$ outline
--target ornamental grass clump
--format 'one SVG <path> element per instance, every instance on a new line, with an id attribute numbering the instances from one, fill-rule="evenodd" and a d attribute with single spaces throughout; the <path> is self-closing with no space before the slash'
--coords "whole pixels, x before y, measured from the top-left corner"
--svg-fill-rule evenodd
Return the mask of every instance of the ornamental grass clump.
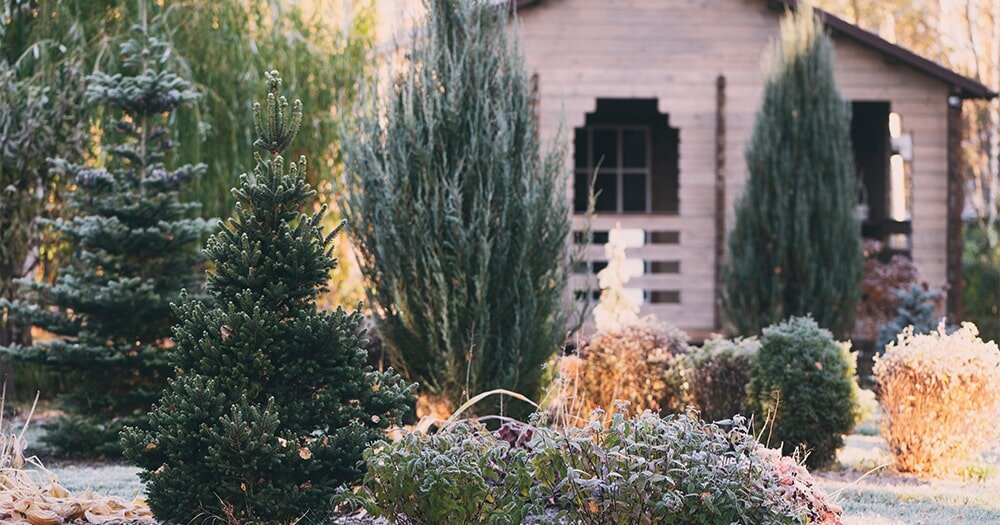
<path id="1" fill-rule="evenodd" d="M 969 461 L 1000 436 L 996 418 L 1000 411 L 1000 350 L 994 341 L 983 342 L 974 323 L 963 323 L 958 330 L 948 334 L 942 321 L 937 329 L 925 334 L 915 334 L 912 328 L 905 328 L 896 341 L 888 344 L 884 355 L 876 357 L 874 371 L 882 412 L 882 433 L 888 443 L 895 469 L 904 472 L 926 475 L 938 475 L 952 472 Z"/>
<path id="2" fill-rule="evenodd" d="M 730 418 L 736 414 L 748 415 L 746 390 L 751 378 L 750 374 L 760 343 L 756 337 L 727 339 L 717 335 L 675 360 L 667 377 L 677 397 L 677 408 L 682 409 L 689 406 L 698 409 L 702 418 L 708 421 L 715 421 Z"/>
<path id="3" fill-rule="evenodd" d="M 855 377 L 856 357 L 849 350 L 849 344 L 836 342 L 829 331 L 819 327 L 810 317 L 794 317 L 781 323 L 764 329 L 760 349 L 751 372 L 751 380 L 747 388 L 749 408 L 770 444 L 781 445 L 786 456 L 798 451 L 807 453 L 806 464 L 811 468 L 827 466 L 835 459 L 837 450 L 843 445 L 843 435 L 851 431 L 859 419 L 858 388 Z"/>

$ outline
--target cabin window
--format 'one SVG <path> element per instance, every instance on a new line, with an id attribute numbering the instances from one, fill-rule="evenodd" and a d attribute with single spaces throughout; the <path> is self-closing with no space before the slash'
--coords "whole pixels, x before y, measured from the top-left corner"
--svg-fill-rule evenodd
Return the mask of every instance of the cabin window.
<path id="1" fill-rule="evenodd" d="M 585 126 L 574 129 L 574 209 L 578 214 L 587 211 L 590 184 L 592 179 L 596 196 L 595 211 L 601 213 L 624 214 L 659 213 L 676 214 L 678 210 L 678 130 L 669 127 L 669 116 L 658 112 L 656 99 L 598 99 L 596 111 L 586 115 Z"/>

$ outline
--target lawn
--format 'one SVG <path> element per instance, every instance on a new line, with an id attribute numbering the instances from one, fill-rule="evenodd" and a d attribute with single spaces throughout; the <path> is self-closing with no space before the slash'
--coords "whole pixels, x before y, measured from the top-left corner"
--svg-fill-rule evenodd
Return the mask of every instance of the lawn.
<path id="1" fill-rule="evenodd" d="M 845 525 L 930 525 L 947 524 L 992 525 L 1000 523 L 1000 473 L 995 465 L 984 465 L 973 479 L 954 479 L 925 481 L 881 471 L 856 481 L 866 472 L 877 466 L 888 462 L 884 441 L 880 437 L 855 434 L 848 437 L 846 447 L 838 454 L 843 470 L 818 473 L 822 484 L 829 493 L 837 493 L 837 500 L 845 509 Z"/>

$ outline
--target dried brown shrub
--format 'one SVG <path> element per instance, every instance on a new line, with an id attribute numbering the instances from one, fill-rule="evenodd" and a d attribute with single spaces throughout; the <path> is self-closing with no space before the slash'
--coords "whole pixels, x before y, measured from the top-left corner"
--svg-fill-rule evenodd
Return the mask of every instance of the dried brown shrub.
<path id="1" fill-rule="evenodd" d="M 947 334 L 943 324 L 937 330 L 926 334 L 914 334 L 912 328 L 905 329 L 896 341 L 888 344 L 884 355 L 876 358 L 874 372 L 883 413 L 882 432 L 892 453 L 894 466 L 898 471 L 926 475 L 939 475 L 954 471 L 988 447 L 1000 434 L 996 419 L 1000 411 L 1000 350 L 995 342 L 982 342 L 973 323 L 965 323 L 955 332 Z"/>
<path id="2" fill-rule="evenodd" d="M 677 328 L 647 316 L 633 324 L 597 333 L 580 348 L 578 357 L 564 357 L 560 363 L 560 374 L 564 383 L 560 404 L 564 407 L 574 407 L 569 411 L 585 420 L 594 409 L 599 408 L 610 414 L 615 411 L 615 401 L 627 401 L 631 410 L 640 412 L 647 409 L 656 412 L 672 404 L 673 392 L 665 377 L 673 356 L 688 352 L 687 335 Z"/>

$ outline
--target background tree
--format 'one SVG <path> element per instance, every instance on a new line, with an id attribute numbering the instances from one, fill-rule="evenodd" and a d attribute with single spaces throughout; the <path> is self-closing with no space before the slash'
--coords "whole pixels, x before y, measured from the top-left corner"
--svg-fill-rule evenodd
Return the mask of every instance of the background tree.
<path id="1" fill-rule="evenodd" d="M 79 42 L 74 32 L 60 34 L 60 39 L 37 40 L 33 33 L 39 23 L 37 12 L 29 2 L 3 2 L 0 12 L 0 300 L 14 300 L 17 292 L 16 279 L 34 274 L 52 254 L 41 242 L 40 219 L 55 216 L 63 179 L 49 169 L 48 157 L 62 157 L 75 161 L 82 158 L 87 144 L 85 105 L 83 101 L 84 86 Z M 18 324 L 7 318 L 0 307 L 0 346 L 31 343 L 30 327 Z M 8 396 L 14 394 L 14 385 L 9 359 L 4 355 L 0 364 L 0 382 L 6 384 Z"/>
<path id="2" fill-rule="evenodd" d="M 174 135 L 186 138 L 171 152 L 168 160 L 202 158 L 212 176 L 200 178 L 184 188 L 183 199 L 201 201 L 203 217 L 225 216 L 231 212 L 233 202 L 229 189 L 237 183 L 235 174 L 245 171 L 253 150 L 253 135 L 243 124 L 244 114 L 255 98 L 255 80 L 278 63 L 286 69 L 286 82 L 314 112 L 303 124 L 305 130 L 295 153 L 309 151 L 317 158 L 308 176 L 317 193 L 306 206 L 329 203 L 340 177 L 338 107 L 350 105 L 355 96 L 357 79 L 367 73 L 367 56 L 374 43 L 374 0 L 349 0 L 342 2 L 299 2 L 288 0 L 205 0 L 196 2 L 147 2 L 149 21 L 163 29 L 162 38 L 172 47 L 167 63 L 188 80 L 202 96 L 196 103 L 179 108 L 168 124 Z M 141 0 L 0 0 L 3 9 L 26 14 L 12 19 L 7 39 L 21 39 L 29 45 L 40 43 L 66 44 L 70 51 L 80 49 L 81 71 L 118 70 L 120 65 L 116 48 L 129 37 L 130 23 L 138 17 Z M 360 282 L 348 279 L 347 267 L 337 267 L 332 285 L 339 296 L 362 297 Z M 85 114 L 95 119 L 95 129 L 104 127 L 102 111 L 83 107 Z M 17 48 L 4 46 L 3 54 Z"/>
<path id="3" fill-rule="evenodd" d="M 150 34 L 144 17 L 130 40 L 121 45 L 122 72 L 112 75 L 101 73 L 90 76 L 86 96 L 87 104 L 102 105 L 119 117 L 104 133 L 108 169 L 91 167 L 59 159 L 52 168 L 74 185 L 66 203 L 72 218 L 47 221 L 71 255 L 53 283 L 24 281 L 26 299 L 3 303 L 14 320 L 39 327 L 61 337 L 26 347 L 14 345 L 4 349 L 18 359 L 39 362 L 74 374 L 78 384 L 62 401 L 72 414 L 53 423 L 44 439 L 65 453 L 114 454 L 118 449 L 117 434 L 125 422 L 139 423 L 164 384 L 169 371 L 162 352 L 168 346 L 172 319 L 170 305 L 184 288 L 195 291 L 201 288 L 200 242 L 210 231 L 214 224 L 196 217 L 198 205 L 179 202 L 180 188 L 204 170 L 204 165 L 183 165 L 169 169 L 162 160 L 175 145 L 164 123 L 175 108 L 198 97 L 190 83 L 163 67 L 168 48 L 162 40 Z"/>
<path id="4" fill-rule="evenodd" d="M 785 15 L 781 22 L 781 37 L 766 51 L 764 97 L 746 154 L 749 177 L 744 194 L 736 205 L 736 222 L 729 238 L 729 260 L 725 269 L 723 302 L 730 321 L 744 335 L 756 334 L 762 327 L 794 315 L 811 314 L 820 325 L 843 335 L 850 329 L 860 294 L 862 255 L 859 226 L 854 214 L 857 193 L 850 143 L 850 111 L 836 89 L 832 68 L 832 43 L 808 4 L 802 3 L 797 11 Z"/>
<path id="5" fill-rule="evenodd" d="M 203 516 L 223 518 L 235 523 L 295 523 L 302 519 L 321 522 L 331 513 L 330 499 L 338 485 L 360 478 L 362 451 L 405 412 L 411 399 L 409 389 L 394 372 L 378 373 L 366 368 L 366 355 L 359 339 L 360 313 L 316 310 L 316 301 L 335 263 L 331 243 L 336 231 L 322 233 L 323 208 L 309 216 L 299 212 L 313 192 L 305 181 L 305 158 L 286 167 L 280 154 L 288 148 L 301 122 L 301 101 L 290 106 L 278 92 L 281 81 L 276 72 L 268 75 L 269 94 L 266 108 L 254 107 L 257 142 L 260 151 L 254 173 L 242 176 L 240 186 L 233 191 L 237 201 L 235 217 L 209 241 L 206 251 L 214 265 L 208 288 L 215 306 L 187 298 L 177 310 L 181 323 L 175 328 L 176 346 L 171 354 L 178 373 L 151 414 L 152 430 L 128 428 L 121 439 L 127 458 L 147 470 L 139 475 L 146 482 L 150 505 L 159 520 L 184 524 Z"/>

